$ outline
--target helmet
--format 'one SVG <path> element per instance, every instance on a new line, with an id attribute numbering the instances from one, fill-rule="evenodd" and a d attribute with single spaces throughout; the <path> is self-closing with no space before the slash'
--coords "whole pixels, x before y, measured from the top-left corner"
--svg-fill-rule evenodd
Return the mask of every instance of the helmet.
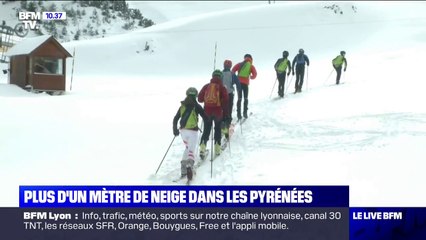
<path id="1" fill-rule="evenodd" d="M 347 53 L 345 51 L 341 51 L 340 53 L 341 55 L 345 55 Z"/>
<path id="2" fill-rule="evenodd" d="M 212 76 L 212 77 L 217 76 L 222 79 L 223 74 L 221 70 L 219 70 L 217 69 L 213 71 Z"/>
<path id="3" fill-rule="evenodd" d="M 189 96 L 197 96 L 198 94 L 198 92 L 196 88 L 192 87 L 188 88 L 186 91 L 186 95 Z"/>
<path id="4" fill-rule="evenodd" d="M 305 51 L 301 48 L 300 50 L 299 48 L 299 53 L 303 54 L 304 52 Z"/>
<path id="5" fill-rule="evenodd" d="M 288 57 L 289 56 L 289 52 L 287 51 L 283 51 L 283 57 Z"/>
<path id="6" fill-rule="evenodd" d="M 232 61 L 230 60 L 225 60 L 224 63 L 224 68 L 231 68 L 232 66 Z"/>
<path id="7" fill-rule="evenodd" d="M 247 58 L 253 59 L 251 55 L 252 54 L 245 54 L 244 57 L 244 59 Z"/>

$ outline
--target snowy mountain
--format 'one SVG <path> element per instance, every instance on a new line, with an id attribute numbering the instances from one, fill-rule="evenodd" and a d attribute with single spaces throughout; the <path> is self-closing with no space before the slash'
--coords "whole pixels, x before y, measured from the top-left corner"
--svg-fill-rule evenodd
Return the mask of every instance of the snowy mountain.
<path id="1" fill-rule="evenodd" d="M 423 146 L 426 141 L 426 111 L 421 57 L 426 51 L 425 11 L 426 4 L 422 2 L 338 2 L 338 10 L 329 2 L 277 2 L 273 4 L 262 2 L 223 2 L 205 3 L 211 10 L 195 14 L 204 3 L 171 2 L 174 8 L 163 11 L 164 3 L 149 3 L 151 15 L 159 14 L 163 22 L 149 28 L 93 40 L 71 41 L 63 45 L 71 52 L 75 49 L 75 58 L 67 60 L 67 89 L 73 88 L 62 96 L 28 93 L 14 86 L 6 85 L 5 75 L 0 76 L 0 107 L 3 117 L 0 123 L 0 187 L 9 194 L 0 196 L 0 206 L 18 206 L 18 185 L 139 185 L 176 184 L 171 181 L 178 176 L 183 144 L 179 136 L 175 139 L 157 175 L 154 174 L 172 139 L 172 119 L 185 95 L 185 90 L 192 86 L 199 89 L 210 80 L 211 72 L 220 67 L 226 58 L 238 63 L 246 53 L 252 54 L 259 76 L 250 82 L 249 111 L 254 113 L 242 126 L 238 126 L 228 149 L 213 164 L 213 178 L 210 177 L 210 161 L 197 170 L 194 185 L 350 185 L 350 206 L 425 206 L 426 192 L 416 186 L 426 180 L 423 173 L 425 154 Z M 289 78 L 290 85 L 283 100 L 274 100 L 278 90 L 273 88 L 276 78 L 273 66 L 284 50 L 289 50 L 291 60 L 301 47 L 311 60 L 306 76 L 302 94 L 294 94 L 294 77 Z M 348 60 L 348 67 L 342 78 L 343 85 L 334 85 L 335 74 L 330 61 L 344 49 Z M 145 51 L 146 42 L 152 47 Z M 71 73 L 74 67 L 72 84 Z"/>
<path id="2" fill-rule="evenodd" d="M 66 12 L 66 21 L 58 20 L 50 21 L 42 20 L 38 21 L 39 30 L 30 31 L 28 36 L 32 37 L 40 35 L 53 35 L 58 41 L 63 42 L 74 40 L 99 38 L 123 33 L 140 28 L 145 28 L 155 24 L 152 20 L 143 16 L 143 12 L 138 9 L 130 7 L 124 0 L 118 1 L 1 1 L 0 21 L 3 25 L 13 27 L 21 21 L 17 17 L 19 12 Z"/>

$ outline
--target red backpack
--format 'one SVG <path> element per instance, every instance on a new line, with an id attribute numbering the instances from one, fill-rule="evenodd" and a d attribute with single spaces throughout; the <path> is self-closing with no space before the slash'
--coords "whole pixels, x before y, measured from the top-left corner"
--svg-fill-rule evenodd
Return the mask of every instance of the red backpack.
<path id="1" fill-rule="evenodd" d="M 207 87 L 205 91 L 204 100 L 204 105 L 208 107 L 216 107 L 221 106 L 220 91 L 220 85 L 216 83 L 210 83 Z"/>

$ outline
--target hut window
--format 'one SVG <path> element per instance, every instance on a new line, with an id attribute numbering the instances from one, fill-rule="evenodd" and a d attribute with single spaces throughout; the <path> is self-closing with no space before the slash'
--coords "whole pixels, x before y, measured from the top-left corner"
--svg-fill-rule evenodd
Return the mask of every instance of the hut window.
<path id="1" fill-rule="evenodd" d="M 43 57 L 35 57 L 34 60 L 34 73 L 62 75 L 63 75 L 63 61 L 62 59 Z"/>

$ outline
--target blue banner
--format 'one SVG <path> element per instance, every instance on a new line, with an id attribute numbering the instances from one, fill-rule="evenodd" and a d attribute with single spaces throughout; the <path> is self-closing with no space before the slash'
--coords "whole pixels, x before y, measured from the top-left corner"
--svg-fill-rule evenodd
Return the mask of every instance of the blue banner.
<path id="1" fill-rule="evenodd" d="M 2 225 L 7 226 L 8 231 L 21 234 L 22 239 L 46 234 L 46 229 L 50 229 L 48 239 L 56 239 L 59 234 L 74 234 L 83 240 L 95 236 L 105 239 L 114 239 L 109 236 L 112 230 L 118 237 L 131 235 L 130 239 L 138 239 L 143 236 L 147 237 L 167 239 L 184 239 L 193 238 L 216 239 L 219 235 L 225 238 L 239 237 L 249 240 L 265 237 L 271 239 L 363 240 L 371 239 L 380 240 L 409 240 L 426 239 L 426 208 L 411 208 L 403 207 L 393 208 L 349 207 L 349 186 L 343 186 L 20 186 L 20 209 L 3 209 Z"/>
<path id="2" fill-rule="evenodd" d="M 350 240 L 365 240 L 369 239 L 382 240 L 386 240 L 390 239 L 395 240 L 413 240 L 426 239 L 426 208 L 408 208 L 400 207 L 398 208 L 350 208 Z"/>

